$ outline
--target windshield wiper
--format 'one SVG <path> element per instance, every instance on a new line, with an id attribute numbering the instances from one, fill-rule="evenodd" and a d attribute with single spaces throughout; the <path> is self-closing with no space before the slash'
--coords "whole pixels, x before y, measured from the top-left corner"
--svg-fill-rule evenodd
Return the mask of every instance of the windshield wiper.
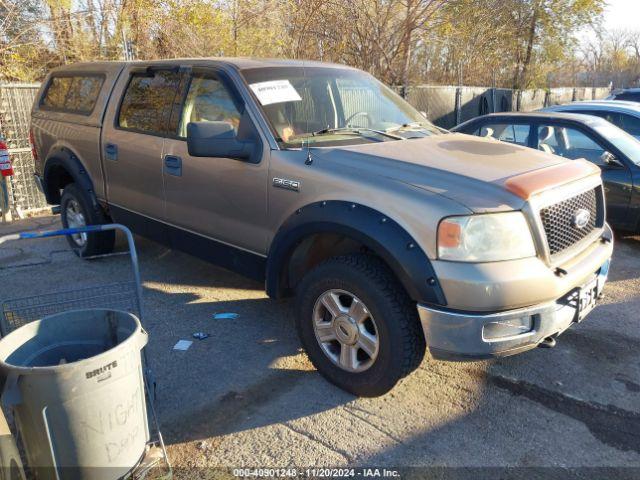
<path id="1" fill-rule="evenodd" d="M 373 129 L 366 127 L 340 127 L 336 128 L 326 128 L 313 132 L 312 131 L 312 136 L 315 136 L 333 133 L 345 132 L 352 133 L 358 135 L 362 135 L 362 132 L 369 132 L 384 136 L 398 140 L 405 140 L 405 138 L 385 131 Z"/>
<path id="2" fill-rule="evenodd" d="M 435 125 L 426 126 L 421 122 L 415 121 L 417 122 L 413 122 L 407 123 L 384 130 L 388 133 L 400 131 L 406 129 L 416 128 L 416 127 L 426 131 L 430 131 L 430 128 L 434 128 L 442 133 L 449 133 L 448 131 L 439 127 Z"/>

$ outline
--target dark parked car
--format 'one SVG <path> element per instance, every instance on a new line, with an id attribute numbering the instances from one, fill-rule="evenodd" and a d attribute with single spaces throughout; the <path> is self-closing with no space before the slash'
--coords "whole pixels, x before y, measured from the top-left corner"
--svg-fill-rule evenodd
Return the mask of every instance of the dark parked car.
<path id="1" fill-rule="evenodd" d="M 614 91 L 611 95 L 606 98 L 606 100 L 620 100 L 627 101 L 640 102 L 640 88 L 630 88 L 626 89 L 622 89 Z"/>
<path id="2" fill-rule="evenodd" d="M 618 229 L 636 231 L 640 230 L 640 142 L 630 135 L 604 119 L 590 115 L 543 112 L 533 113 L 503 113 L 486 115 L 472 119 L 454 128 L 453 131 L 484 137 L 489 137 L 543 151 L 570 159 L 584 158 L 601 167 L 605 188 L 608 222 Z"/>
<path id="3" fill-rule="evenodd" d="M 640 104 L 635 102 L 618 100 L 614 101 L 610 100 L 599 100 L 597 101 L 581 101 L 560 105 L 555 105 L 539 110 L 541 112 L 550 112 L 573 113 L 600 117 L 608 121 L 636 138 L 640 141 Z"/>

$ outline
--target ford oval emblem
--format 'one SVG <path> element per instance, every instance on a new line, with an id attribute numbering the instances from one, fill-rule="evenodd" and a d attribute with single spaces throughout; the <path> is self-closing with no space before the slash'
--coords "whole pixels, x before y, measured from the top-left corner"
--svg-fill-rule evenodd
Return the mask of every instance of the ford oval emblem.
<path id="1" fill-rule="evenodd" d="M 580 209 L 575 212 L 573 219 L 574 227 L 581 229 L 587 226 L 589 222 L 591 214 L 589 210 L 584 209 Z"/>

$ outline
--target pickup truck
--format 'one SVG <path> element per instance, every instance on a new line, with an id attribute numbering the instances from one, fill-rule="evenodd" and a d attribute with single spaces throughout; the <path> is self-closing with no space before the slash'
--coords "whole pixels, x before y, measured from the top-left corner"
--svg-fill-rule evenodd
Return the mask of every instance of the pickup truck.
<path id="1" fill-rule="evenodd" d="M 382 395 L 421 364 L 426 348 L 438 359 L 473 359 L 515 354 L 539 346 L 553 346 L 558 335 L 581 320 L 594 307 L 606 280 L 614 240 L 605 219 L 603 188 L 598 168 L 584 160 L 568 161 L 545 152 L 446 131 L 436 127 L 399 96 L 365 72 L 344 66 L 317 62 L 220 58 L 74 64 L 55 69 L 47 76 L 33 106 L 31 132 L 38 181 L 50 205 L 59 205 L 64 227 L 117 221 L 141 234 L 260 281 L 271 298 L 296 297 L 296 329 L 310 359 L 327 380 L 361 397 Z M 70 235 L 69 246 L 82 257 L 111 251 L 115 241 L 111 234 Z"/>

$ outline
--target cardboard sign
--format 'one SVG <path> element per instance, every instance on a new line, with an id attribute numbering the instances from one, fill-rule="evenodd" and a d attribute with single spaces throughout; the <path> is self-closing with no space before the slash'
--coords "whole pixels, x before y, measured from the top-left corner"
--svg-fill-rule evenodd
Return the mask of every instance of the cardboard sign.
<path id="1" fill-rule="evenodd" d="M 296 101 L 301 101 L 302 99 L 289 80 L 278 80 L 268 81 L 251 84 L 250 87 L 253 91 L 262 105 L 268 105 L 278 103 Z"/>

